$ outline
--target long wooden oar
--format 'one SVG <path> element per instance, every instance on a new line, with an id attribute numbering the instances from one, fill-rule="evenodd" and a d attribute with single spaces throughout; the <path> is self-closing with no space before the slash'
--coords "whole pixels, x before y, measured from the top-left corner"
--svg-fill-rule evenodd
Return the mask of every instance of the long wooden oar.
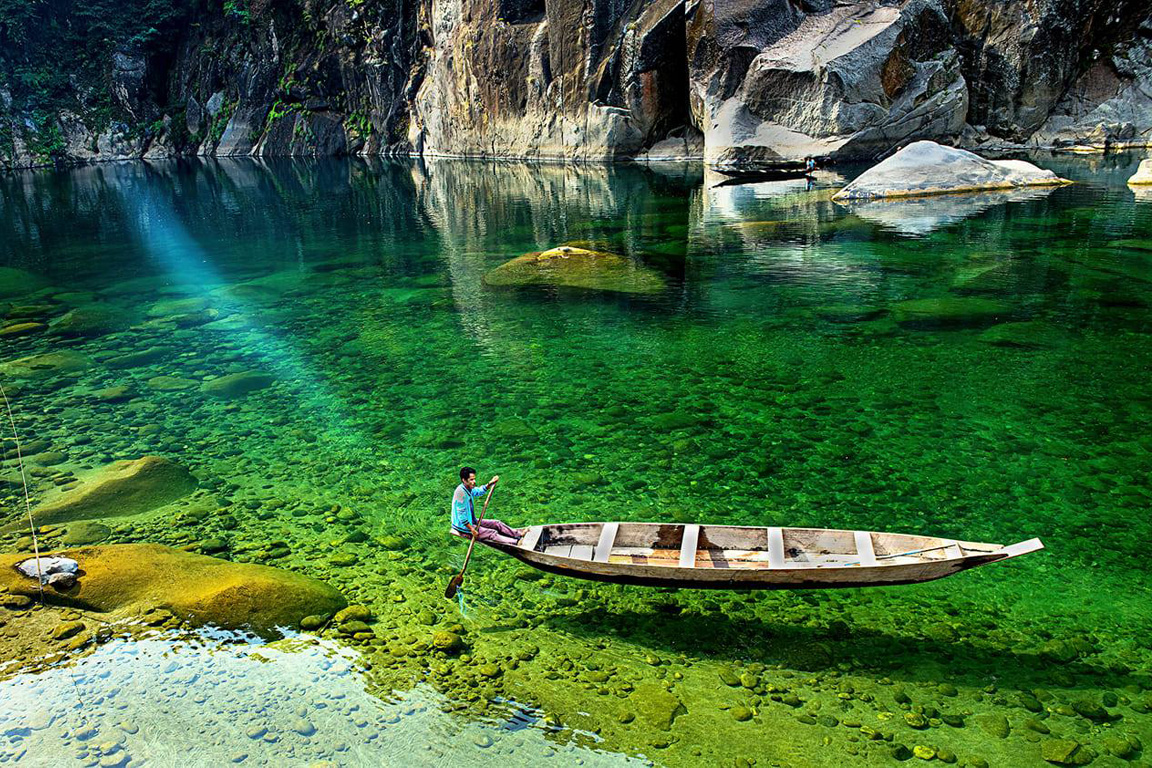
<path id="1" fill-rule="evenodd" d="M 464 574 L 468 566 L 471 554 L 478 535 L 480 523 L 484 518 L 489 502 L 494 491 L 494 484 L 489 490 L 486 496 L 481 515 L 474 528 L 474 530 L 462 569 L 449 583 L 445 592 L 445 597 L 450 599 L 455 596 L 464 579 Z"/>

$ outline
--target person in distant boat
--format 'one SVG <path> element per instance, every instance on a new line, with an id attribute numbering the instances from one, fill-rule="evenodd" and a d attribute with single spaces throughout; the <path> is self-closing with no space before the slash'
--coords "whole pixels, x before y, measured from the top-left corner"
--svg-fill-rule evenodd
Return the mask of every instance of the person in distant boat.
<path id="1" fill-rule="evenodd" d="M 805 174 L 811 174 L 816 168 L 816 162 L 812 156 L 805 157 Z"/>
<path id="2" fill-rule="evenodd" d="M 476 487 L 476 471 L 470 467 L 463 467 L 459 474 L 461 482 L 455 490 L 452 501 L 451 522 L 453 530 L 465 536 L 476 536 L 477 540 L 484 542 L 492 542 L 509 545 L 516 545 L 525 532 L 520 529 L 513 529 L 501 521 L 487 518 L 478 522 L 473 502 L 474 498 L 482 496 L 499 481 L 499 475 L 495 476 L 484 486 Z"/>

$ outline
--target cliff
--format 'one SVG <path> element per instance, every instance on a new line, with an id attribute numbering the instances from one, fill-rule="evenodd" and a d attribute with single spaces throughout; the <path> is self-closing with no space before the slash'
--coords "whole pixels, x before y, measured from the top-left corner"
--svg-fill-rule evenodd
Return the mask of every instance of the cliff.
<path id="1" fill-rule="evenodd" d="M 1136 146 L 1152 144 L 1152 12 L 1142 0 L 913 0 L 859 4 L 821 0 L 182 0 L 58 0 L 48 3 L 0 0 L 0 163 L 8 168 L 138 157 L 253 155 L 416 154 L 593 160 L 699 158 L 718 164 L 794 159 L 810 154 L 840 157 L 876 155 L 910 140 L 927 138 L 969 146 Z"/>

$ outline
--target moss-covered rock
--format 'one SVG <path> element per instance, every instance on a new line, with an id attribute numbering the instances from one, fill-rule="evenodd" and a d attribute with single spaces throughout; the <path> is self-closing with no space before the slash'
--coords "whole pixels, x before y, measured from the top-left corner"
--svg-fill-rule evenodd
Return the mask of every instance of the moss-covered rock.
<path id="1" fill-rule="evenodd" d="M 1057 348 L 1067 343 L 1070 338 L 1059 330 L 1045 323 L 1037 321 L 999 323 L 982 332 L 979 337 L 981 341 L 992 345 L 1030 349 L 1042 349 Z"/>
<path id="2" fill-rule="evenodd" d="M 45 280 L 25 270 L 9 267 L 0 267 L 0 297 L 5 298 L 25 295 L 43 288 L 47 284 Z"/>
<path id="3" fill-rule="evenodd" d="M 899 302 L 892 307 L 892 315 L 896 322 L 905 327 L 922 328 L 943 328 L 977 326 L 993 323 L 1009 314 L 1010 308 L 1002 302 L 990 299 L 971 297 L 944 297 L 940 298 L 920 299 Z"/>
<path id="4" fill-rule="evenodd" d="M 1044 741 L 1041 746 L 1041 757 L 1046 761 L 1057 765 L 1076 766 L 1087 765 L 1094 760 L 1095 754 L 1074 739 L 1050 739 Z"/>
<path id="5" fill-rule="evenodd" d="M 148 317 L 157 318 L 201 312 L 210 306 L 210 302 L 206 297 L 196 296 L 184 298 L 163 300 L 153 304 L 147 312 Z"/>
<path id="6" fill-rule="evenodd" d="M 124 310 L 112 304 L 94 303 L 74 308 L 50 324 L 50 332 L 58 335 L 71 336 L 98 336 L 125 329 L 132 321 L 132 316 Z"/>
<path id="7" fill-rule="evenodd" d="M 544 285 L 603 291 L 646 294 L 659 292 L 665 288 L 664 278 L 657 272 L 621 255 L 568 246 L 562 246 L 547 251 L 530 253 L 516 258 L 487 273 L 483 279 L 484 284 L 491 287 L 511 288 Z"/>
<path id="8" fill-rule="evenodd" d="M 352 604 L 336 613 L 333 619 L 337 624 L 342 624 L 348 622 L 357 621 L 366 622 L 371 620 L 372 616 L 372 612 L 368 607 L 358 604 Z"/>
<path id="9" fill-rule="evenodd" d="M 174 501 L 194 491 L 199 484 L 186 468 L 167 459 L 155 456 L 146 456 L 138 459 L 118 461 L 94 471 L 83 478 L 80 486 L 72 490 L 49 495 L 35 511 L 36 519 L 42 523 L 134 515 Z"/>
<path id="10" fill-rule="evenodd" d="M 161 608 L 192 624 L 251 629 L 265 634 L 276 627 L 297 627 L 306 615 L 331 615 L 346 605 L 343 596 L 330 586 L 297 573 L 259 565 L 235 563 L 153 544 L 125 544 L 77 548 L 54 553 L 78 561 L 80 568 L 78 584 L 62 592 L 50 588 L 44 592 L 47 602 L 109 615 L 109 619 L 137 617 Z M 14 567 L 26 555 L 1 555 L 0 560 L 0 588 L 7 588 L 10 594 L 31 597 L 38 594 L 36 581 L 20 574 Z"/>
<path id="11" fill-rule="evenodd" d="M 998 713 L 986 713 L 975 716 L 975 720 L 978 726 L 986 733 L 997 738 L 1003 739 L 1008 737 L 1011 729 L 1009 722 L 1006 717 Z"/>
<path id="12" fill-rule="evenodd" d="M 642 721 L 659 730 L 668 731 L 677 717 L 687 713 L 686 707 L 676 696 L 661 686 L 655 683 L 646 682 L 638 685 L 629 697 Z"/>
<path id="13" fill-rule="evenodd" d="M 48 327 L 45 324 L 37 322 L 17 322 L 0 328 L 0 337 L 7 338 L 30 335 L 41 331 Z"/>
<path id="14" fill-rule="evenodd" d="M 466 647 L 462 639 L 457 633 L 445 630 L 441 630 L 433 633 L 432 638 L 432 644 L 434 648 L 446 653 L 453 653 L 461 651 Z"/>
<path id="15" fill-rule="evenodd" d="M 228 400 L 237 399 L 255 391 L 269 387 L 275 382 L 275 377 L 270 374 L 253 371 L 247 371 L 238 373 L 229 374 L 203 383 L 200 388 L 204 394 L 217 399 Z"/>
<path id="16" fill-rule="evenodd" d="M 79 521 L 69 525 L 61 540 L 61 544 L 68 546 L 78 546 L 96 544 L 106 539 L 111 533 L 111 529 L 106 525 L 92 521 Z"/>
<path id="17" fill-rule="evenodd" d="M 90 368 L 93 364 L 91 358 L 79 352 L 67 350 L 19 358 L 0 365 L 0 375 L 18 379 L 31 379 L 46 378 L 57 374 L 78 372 Z"/>

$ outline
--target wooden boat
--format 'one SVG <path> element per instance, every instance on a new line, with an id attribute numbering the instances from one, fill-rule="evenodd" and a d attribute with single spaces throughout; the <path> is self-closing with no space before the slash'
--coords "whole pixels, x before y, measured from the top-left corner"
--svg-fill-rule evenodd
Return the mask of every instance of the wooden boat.
<path id="1" fill-rule="evenodd" d="M 577 578 L 648 586 L 723 589 L 805 589 L 895 585 L 928 581 L 1044 548 L 1036 537 L 1009 546 L 915 535 L 827 529 L 615 522 L 532 526 L 517 545 L 487 544 L 543 571 Z"/>

